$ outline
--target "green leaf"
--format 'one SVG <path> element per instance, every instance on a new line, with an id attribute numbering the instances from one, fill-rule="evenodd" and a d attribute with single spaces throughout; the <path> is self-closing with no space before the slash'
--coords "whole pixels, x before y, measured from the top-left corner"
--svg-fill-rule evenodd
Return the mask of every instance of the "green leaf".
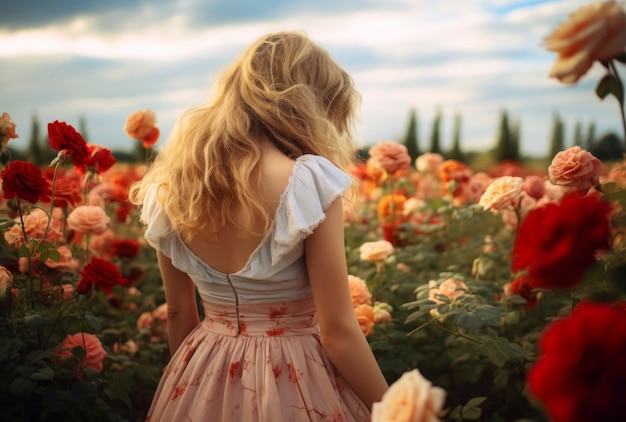
<path id="1" fill-rule="evenodd" d="M 39 258 L 40 262 L 43 262 L 49 259 L 55 262 L 59 262 L 61 258 L 60 252 L 56 249 L 47 249 L 42 252 L 41 253 Z"/>
<path id="2" fill-rule="evenodd" d="M 33 380 L 40 380 L 51 381 L 55 378 L 55 373 L 53 369 L 44 364 L 37 370 L 37 371 L 32 374 L 30 378 Z"/>
<path id="3" fill-rule="evenodd" d="M 85 314 L 85 320 L 89 325 L 91 328 L 97 332 L 100 332 L 102 329 L 102 325 L 99 319 L 90 312 L 88 310 Z"/>
<path id="4" fill-rule="evenodd" d="M 34 382 L 29 379 L 21 377 L 17 377 L 11 384 L 10 390 L 13 395 L 20 397 L 25 397 L 29 395 L 33 391 L 36 386 Z"/>
<path id="5" fill-rule="evenodd" d="M 468 408 L 471 407 L 477 407 L 479 406 L 487 400 L 487 397 L 475 397 L 471 399 L 470 399 L 464 407 Z"/>
<path id="6" fill-rule="evenodd" d="M 512 343 L 507 339 L 503 337 L 497 337 L 493 338 L 487 338 L 483 344 L 476 347 L 477 352 L 485 356 L 493 363 L 497 366 L 501 367 L 510 360 L 523 361 L 531 358 L 530 353 L 525 350 L 516 343 Z"/>
<path id="7" fill-rule="evenodd" d="M 624 104 L 624 99 L 623 88 L 621 82 L 614 75 L 610 74 L 606 74 L 599 82 L 596 88 L 596 93 L 600 99 L 604 100 L 607 95 L 611 94 L 616 97 L 620 104 Z"/>
<path id="8" fill-rule="evenodd" d="M 464 407 L 461 412 L 461 414 L 464 419 L 471 420 L 477 420 L 480 418 L 482 411 L 480 408 L 476 407 Z"/>
<path id="9" fill-rule="evenodd" d="M 496 307 L 489 305 L 479 305 L 472 309 L 466 309 L 465 312 L 458 313 L 455 317 L 455 321 L 459 327 L 472 331 L 476 330 L 479 328 L 487 326 L 498 327 L 501 323 L 501 311 Z"/>
<path id="10" fill-rule="evenodd" d="M 31 311 L 24 315 L 24 323 L 28 328 L 32 328 L 34 329 L 42 327 L 49 326 L 53 325 L 53 321 L 51 319 L 44 316 L 38 311 Z"/>

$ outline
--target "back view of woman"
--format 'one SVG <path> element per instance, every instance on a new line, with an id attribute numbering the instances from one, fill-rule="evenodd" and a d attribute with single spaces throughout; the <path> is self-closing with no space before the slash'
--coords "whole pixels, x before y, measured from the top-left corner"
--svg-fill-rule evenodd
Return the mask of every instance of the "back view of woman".
<path id="1" fill-rule="evenodd" d="M 145 238 L 156 249 L 168 306 L 168 325 L 171 360 L 166 367 L 146 420 L 155 421 L 369 421 L 371 404 L 379 400 L 388 387 L 355 318 L 348 288 L 343 233 L 343 197 L 350 192 L 352 181 L 346 172 L 355 156 L 351 133 L 358 95 L 348 74 L 331 59 L 329 54 L 300 33 L 286 32 L 266 35 L 251 45 L 219 82 L 215 96 L 207 106 L 187 112 L 141 182 L 134 186 L 130 198 L 142 208 L 142 219 L 147 225 Z M 202 298 L 205 318 L 200 322 L 196 308 L 195 289 Z"/>

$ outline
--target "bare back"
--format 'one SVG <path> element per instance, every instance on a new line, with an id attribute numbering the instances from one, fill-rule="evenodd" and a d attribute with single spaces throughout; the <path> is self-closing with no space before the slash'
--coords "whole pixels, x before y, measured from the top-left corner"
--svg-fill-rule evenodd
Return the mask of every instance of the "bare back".
<path id="1" fill-rule="evenodd" d="M 199 233 L 193 236 L 186 244 L 194 253 L 211 267 L 220 272 L 228 274 L 234 273 L 244 268 L 251 256 L 264 239 L 265 234 L 249 234 L 243 235 L 237 233 L 237 227 L 227 225 L 218 235 L 218 240 L 213 242 L 207 240 Z M 267 213 L 273 218 L 283 193 L 289 181 L 295 162 L 283 154 L 270 141 L 262 141 L 260 144 L 262 151 L 260 163 L 260 181 L 259 185 L 262 190 Z M 263 221 L 259 218 L 258 224 L 253 232 L 260 233 L 263 228 Z M 233 210 L 234 214 L 238 210 Z"/>

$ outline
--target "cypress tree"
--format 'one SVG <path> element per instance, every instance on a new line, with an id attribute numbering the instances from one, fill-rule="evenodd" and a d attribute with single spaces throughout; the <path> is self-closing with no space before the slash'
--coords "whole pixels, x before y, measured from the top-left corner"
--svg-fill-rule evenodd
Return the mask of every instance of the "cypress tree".
<path id="1" fill-rule="evenodd" d="M 501 111 L 498 133 L 497 141 L 495 149 L 495 159 L 499 162 L 509 159 L 511 148 L 511 132 L 509 126 L 509 122 L 508 113 L 505 109 Z"/>
<path id="2" fill-rule="evenodd" d="M 430 153 L 436 153 L 441 154 L 440 137 L 441 114 L 441 110 L 438 110 L 433 120 L 432 129 L 430 140 Z"/>
<path id="3" fill-rule="evenodd" d="M 80 115 L 79 117 L 78 124 L 78 131 L 86 142 L 89 142 L 87 134 L 86 119 L 84 115 Z"/>
<path id="4" fill-rule="evenodd" d="M 574 127 L 573 144 L 574 146 L 578 146 L 582 148 L 584 148 L 584 143 L 582 131 L 582 124 L 580 120 L 577 120 Z"/>
<path id="5" fill-rule="evenodd" d="M 456 114 L 454 118 L 453 136 L 452 143 L 452 147 L 449 153 L 449 157 L 448 158 L 463 162 L 465 161 L 464 155 L 461 150 L 460 142 L 461 134 L 461 114 Z"/>
<path id="6" fill-rule="evenodd" d="M 417 114 L 415 109 L 411 109 L 410 111 L 408 124 L 403 143 L 406 147 L 412 163 L 414 163 L 416 158 L 420 155 L 419 143 L 418 139 L 417 130 Z"/>
<path id="7" fill-rule="evenodd" d="M 564 124 L 558 113 L 555 112 L 553 115 L 553 120 L 552 127 L 549 153 L 548 158 L 551 159 L 559 152 L 565 150 L 564 139 Z"/>
<path id="8" fill-rule="evenodd" d="M 593 148 L 595 144 L 596 141 L 595 136 L 596 138 L 595 130 L 596 132 L 595 122 L 591 121 L 588 127 L 587 136 L 585 144 L 585 149 L 589 150 Z"/>
<path id="9" fill-rule="evenodd" d="M 521 160 L 520 143 L 521 145 L 521 125 L 518 119 L 510 125 L 509 130 L 509 159 L 513 161 L 520 162 Z"/>
<path id="10" fill-rule="evenodd" d="M 40 167 L 44 165 L 46 160 L 43 153 L 43 150 L 40 143 L 40 126 L 38 118 L 34 113 L 31 119 L 31 129 L 29 141 L 28 145 L 28 149 L 26 152 L 26 160 Z"/>

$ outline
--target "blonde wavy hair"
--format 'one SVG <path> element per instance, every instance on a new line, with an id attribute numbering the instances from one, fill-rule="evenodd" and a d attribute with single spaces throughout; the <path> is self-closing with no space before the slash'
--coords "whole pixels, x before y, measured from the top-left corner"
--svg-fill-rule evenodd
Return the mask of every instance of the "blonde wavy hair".
<path id="1" fill-rule="evenodd" d="M 329 53 L 314 43 L 304 34 L 297 32 L 281 32 L 264 36 L 251 45 L 218 82 L 214 97 L 207 105 L 189 110 L 182 115 L 167 143 L 159 153 L 141 181 L 131 187 L 130 202 L 140 206 L 150 186 L 156 183 L 158 201 L 176 231 L 187 241 L 197 232 L 206 238 L 215 240 L 219 231 L 227 225 L 238 227 L 240 233 L 253 233 L 259 216 L 265 220 L 265 232 L 271 223 L 271 218 L 266 209 L 258 190 L 258 176 L 261 151 L 258 143 L 261 138 L 267 138 L 286 155 L 293 159 L 307 153 L 324 157 L 346 172 L 355 162 L 354 124 L 360 97 L 350 76 L 330 57 Z"/>

